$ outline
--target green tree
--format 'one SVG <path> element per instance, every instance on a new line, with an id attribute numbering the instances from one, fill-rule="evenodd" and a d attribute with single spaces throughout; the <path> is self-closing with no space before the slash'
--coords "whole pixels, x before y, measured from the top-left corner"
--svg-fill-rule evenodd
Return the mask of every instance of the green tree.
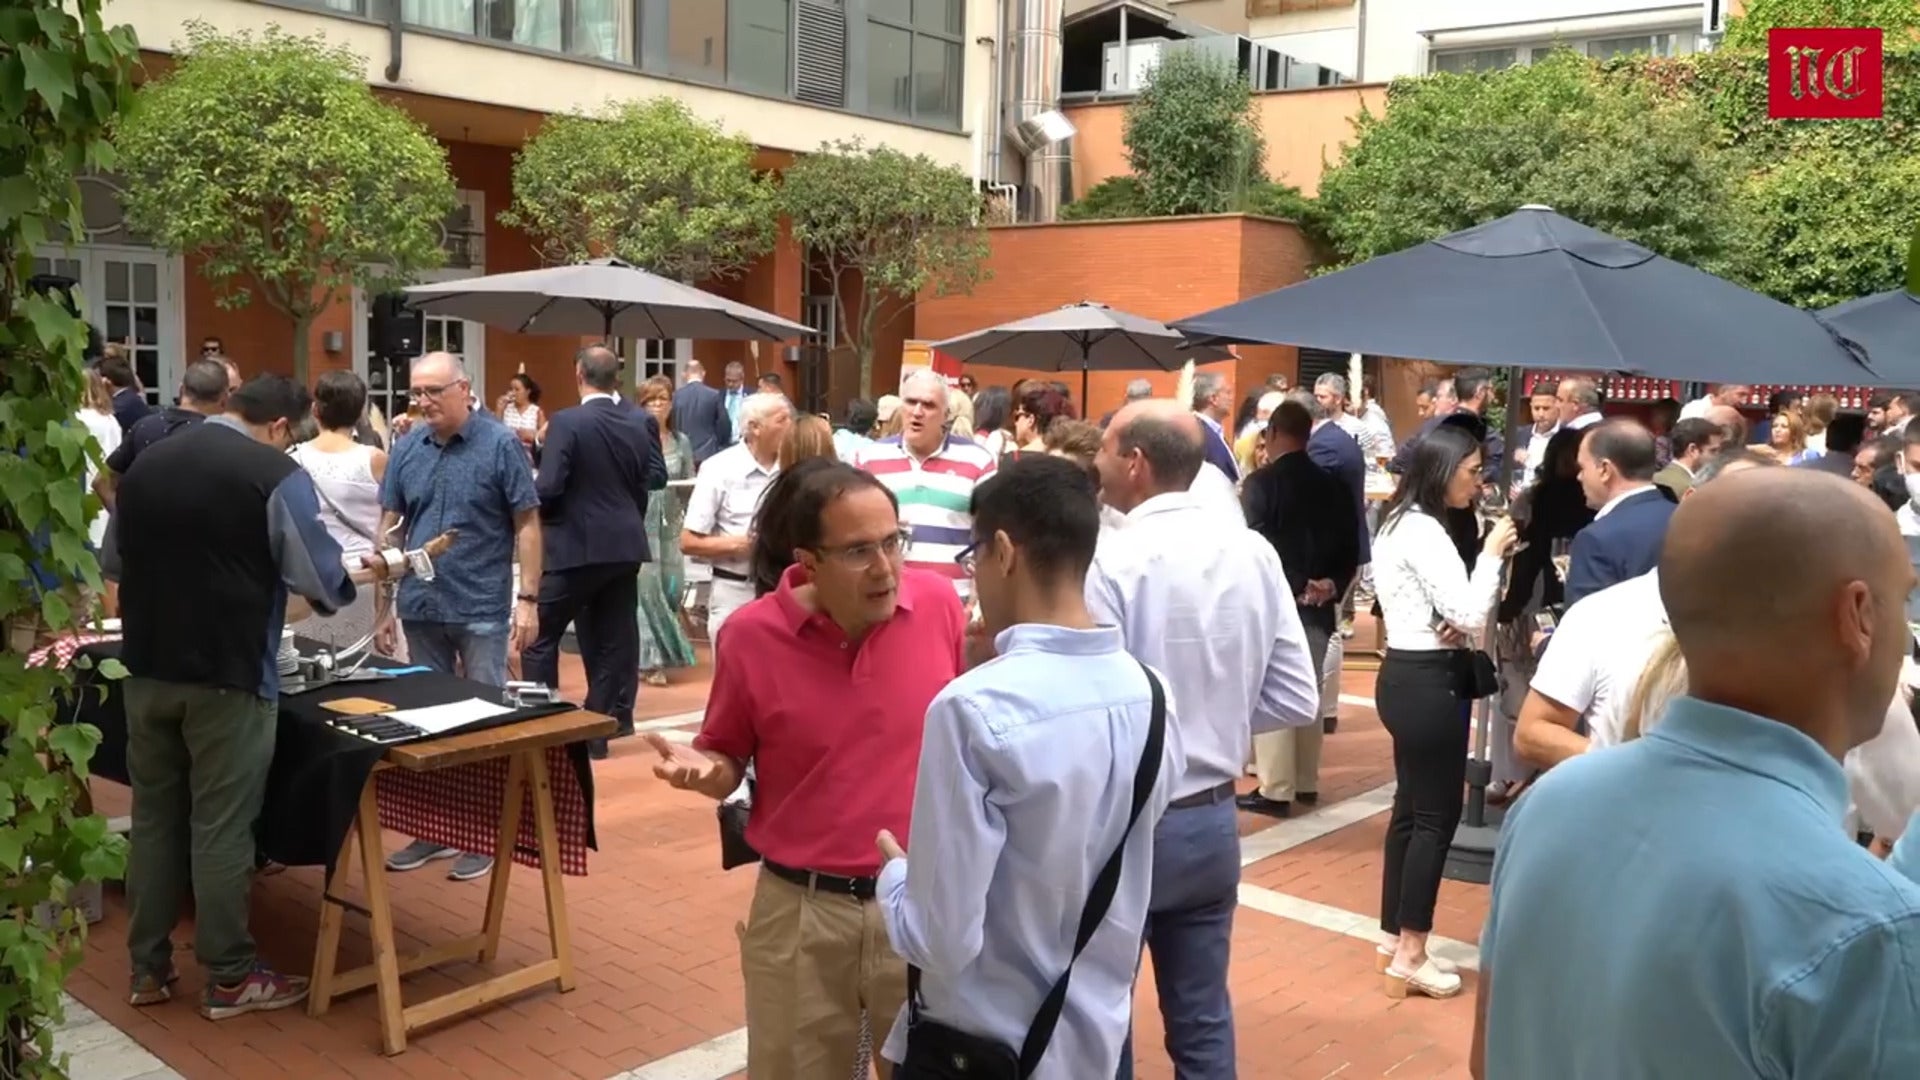
<path id="1" fill-rule="evenodd" d="M 1864 151 L 1841 140 L 1837 146 L 1817 138 L 1798 142 L 1792 152 L 1746 179 L 1740 198 L 1750 253 L 1741 276 L 1743 284 L 1798 307 L 1815 309 L 1899 286 L 1904 281 L 1908 249 L 1920 196 L 1920 158 L 1908 153 Z"/>
<path id="2" fill-rule="evenodd" d="M 1236 209 L 1249 188 L 1264 180 L 1264 140 L 1249 83 L 1233 64 L 1205 53 L 1179 51 L 1163 57 L 1147 85 L 1126 108 L 1123 136 L 1131 169 L 1140 182 L 1145 209 L 1154 216 L 1227 212 Z"/>
<path id="3" fill-rule="evenodd" d="M 866 148 L 858 140 L 828 144 L 794 162 L 784 173 L 781 198 L 796 240 L 820 262 L 832 282 L 840 341 L 854 349 L 859 362 L 861 397 L 871 397 L 874 337 L 881 324 L 909 310 L 923 296 L 966 292 L 985 277 L 989 240 L 980 219 L 984 203 L 970 179 L 960 170 L 885 147 Z"/>
<path id="4" fill-rule="evenodd" d="M 1773 28 L 1812 27 L 1879 27 L 1889 32 L 1889 38 L 1896 34 L 1910 35 L 1920 28 L 1920 5 L 1911 0 L 1747 0 L 1743 13 L 1729 19 L 1724 44 L 1729 47 L 1765 49 L 1768 31 Z"/>
<path id="5" fill-rule="evenodd" d="M 777 235 L 777 190 L 772 180 L 754 169 L 754 143 L 698 118 L 676 98 L 661 97 L 609 105 L 595 116 L 553 115 L 516 156 L 513 172 L 514 204 L 500 219 L 531 234 L 544 258 L 556 265 L 611 255 L 686 284 L 735 278 L 774 246 Z"/>
<path id="6" fill-rule="evenodd" d="M 1526 204 L 1545 204 L 1572 218 L 1708 270 L 1734 265 L 1740 249 L 1729 206 L 1740 174 L 1737 158 L 1713 144 L 1710 119 L 1691 98 L 1662 96 L 1644 81 L 1608 78 L 1591 62 L 1563 50 L 1537 64 L 1487 73 L 1440 74 L 1393 83 L 1384 116 L 1363 112 L 1337 163 L 1321 179 L 1318 217 L 1338 258 L 1348 263 L 1386 254 L 1506 214 Z"/>
<path id="7" fill-rule="evenodd" d="M 443 147 L 405 112 L 376 98 L 364 80 L 364 60 L 350 50 L 270 27 L 263 36 L 222 36 L 198 22 L 188 24 L 188 46 L 173 71 L 140 89 L 136 109 L 122 120 L 115 135 L 127 184 L 125 210 L 129 227 L 170 251 L 198 255 L 224 306 L 245 305 L 255 292 L 291 321 L 295 378 L 307 379 L 310 325 L 320 312 L 345 298 L 354 284 L 376 291 L 441 263 L 440 224 L 456 203 Z"/>
<path id="8" fill-rule="evenodd" d="M 1060 219 L 1070 221 L 1127 219 L 1152 216 L 1147 209 L 1143 188 L 1136 176 L 1111 176 L 1089 188 L 1085 194 L 1060 208 Z"/>
<path id="9" fill-rule="evenodd" d="M 0 456 L 0 613 L 10 634 L 17 622 L 67 632 L 79 623 L 81 586 L 100 587 L 97 565 L 85 542 L 98 501 L 82 491 L 86 467 L 99 461 L 99 447 L 72 415 L 85 387 L 85 325 L 54 299 L 27 291 L 35 249 L 63 225 L 71 236 L 81 234 L 78 171 L 114 168 L 107 128 L 132 100 L 131 73 L 139 51 L 130 28 L 103 26 L 100 0 L 24 0 L 0 11 L 0 162 L 0 435 L 10 452 Z M 88 726 L 55 724 L 57 703 L 74 690 L 70 673 L 56 665 L 28 666 L 26 655 L 0 651 L 0 716 L 8 728 L 0 754 L 0 935 L 0 1077 L 64 1078 L 66 1061 L 53 1053 L 52 1032 L 62 1017 L 61 985 L 83 956 L 86 926 L 67 910 L 49 925 L 34 917 L 38 905 L 64 898 L 72 885 L 120 876 L 126 850 L 99 815 L 80 813 L 78 799 L 100 732 Z"/>

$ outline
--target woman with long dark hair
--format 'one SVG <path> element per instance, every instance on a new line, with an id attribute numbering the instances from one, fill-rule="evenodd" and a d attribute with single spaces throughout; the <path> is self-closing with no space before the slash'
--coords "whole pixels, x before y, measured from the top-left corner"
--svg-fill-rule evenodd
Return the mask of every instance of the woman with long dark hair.
<path id="1" fill-rule="evenodd" d="M 1387 650 L 1378 673 L 1375 695 L 1379 717 L 1391 736 L 1397 785 L 1385 841 L 1379 962 L 1388 996 L 1451 997 L 1462 988 L 1458 974 L 1427 953 L 1427 942 L 1449 845 L 1462 814 L 1474 661 L 1466 644 L 1483 629 L 1499 585 L 1502 563 L 1517 537 L 1511 519 L 1503 519 L 1490 530 L 1469 575 L 1444 524 L 1449 512 L 1470 508 L 1481 486 L 1481 446 L 1470 431 L 1443 424 L 1415 442 L 1399 486 L 1385 506 L 1373 549 L 1374 581 L 1385 627 Z"/>

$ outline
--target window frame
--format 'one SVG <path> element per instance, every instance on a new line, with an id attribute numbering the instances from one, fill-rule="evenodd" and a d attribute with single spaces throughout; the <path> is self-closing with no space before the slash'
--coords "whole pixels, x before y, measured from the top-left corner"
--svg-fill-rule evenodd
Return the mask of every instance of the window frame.
<path id="1" fill-rule="evenodd" d="M 933 117 L 924 116 L 919 113 L 917 84 L 908 95 L 908 108 L 905 116 L 889 110 L 882 111 L 869 95 L 861 112 L 874 118 L 953 130 L 962 130 L 966 104 L 966 77 L 965 24 L 967 12 L 967 0 L 960 0 L 961 31 L 955 32 L 925 28 L 914 17 L 913 5 L 922 0 L 912 0 L 908 8 L 909 13 L 904 22 L 891 15 L 877 13 L 873 6 L 862 2 L 866 24 L 908 33 L 909 84 L 913 84 L 918 74 L 916 64 L 918 39 L 924 37 L 954 47 L 953 54 L 958 65 L 958 97 L 952 114 Z M 854 52 L 850 75 L 865 92 L 872 72 L 871 31 L 864 35 L 867 46 Z"/>

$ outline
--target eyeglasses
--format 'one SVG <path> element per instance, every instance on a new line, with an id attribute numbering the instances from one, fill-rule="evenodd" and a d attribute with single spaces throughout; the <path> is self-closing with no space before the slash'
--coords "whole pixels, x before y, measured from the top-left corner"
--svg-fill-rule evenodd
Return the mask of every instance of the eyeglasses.
<path id="1" fill-rule="evenodd" d="M 911 541 L 911 530 L 902 529 L 881 540 L 838 547 L 820 547 L 812 549 L 822 558 L 833 561 L 850 570 L 863 570 L 872 566 L 878 557 L 882 557 L 890 561 L 901 556 L 903 550 Z"/>
<path id="2" fill-rule="evenodd" d="M 437 399 L 449 390 L 461 383 L 455 383 L 414 387 L 409 387 L 407 393 L 408 399 L 419 400 Z"/>
<path id="3" fill-rule="evenodd" d="M 969 544 L 954 556 L 954 561 L 968 578 L 974 577 L 978 561 L 977 549 L 980 542 L 976 541 Z"/>

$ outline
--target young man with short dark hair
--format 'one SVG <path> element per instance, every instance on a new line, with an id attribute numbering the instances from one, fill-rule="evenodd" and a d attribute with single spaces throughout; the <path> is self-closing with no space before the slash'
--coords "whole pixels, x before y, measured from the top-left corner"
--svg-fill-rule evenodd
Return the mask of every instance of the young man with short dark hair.
<path id="1" fill-rule="evenodd" d="M 918 970 L 920 1019 L 1018 1050 L 1057 979 L 1073 964 L 1073 973 L 1050 1043 L 1035 1062 L 1035 1078 L 1114 1076 L 1131 1020 L 1132 987 L 1152 887 L 1155 828 L 1185 762 L 1177 740 L 1166 740 L 1164 699 L 1154 742 L 1156 678 L 1127 653 L 1119 627 L 1098 625 L 1085 600 L 1085 581 L 1100 532 L 1099 508 L 1087 470 L 1064 458 L 1029 454 L 981 482 L 971 495 L 972 543 L 961 553 L 997 656 L 953 681 L 927 709 L 908 851 L 885 831 L 877 839 L 888 860 L 879 877 L 879 901 L 895 951 Z M 1109 906 L 1075 962 L 1073 936 L 1103 868 L 1124 845 Z M 909 1080 L 928 1048 L 903 1009 L 882 1052 Z M 1135 818 L 1136 782 L 1151 785 Z"/>

